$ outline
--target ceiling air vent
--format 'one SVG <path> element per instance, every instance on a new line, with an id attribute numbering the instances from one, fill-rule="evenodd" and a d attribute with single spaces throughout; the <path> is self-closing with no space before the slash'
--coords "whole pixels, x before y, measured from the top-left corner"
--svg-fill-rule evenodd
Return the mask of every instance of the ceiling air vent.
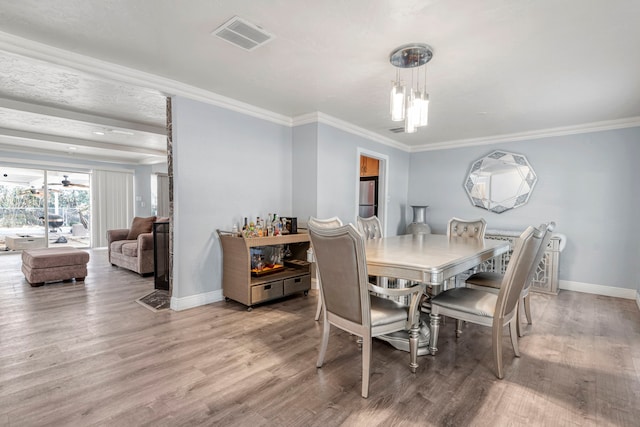
<path id="1" fill-rule="evenodd" d="M 266 32 L 261 28 L 236 16 L 231 19 L 210 33 L 228 42 L 245 50 L 250 51 L 265 44 L 274 38 L 274 36 Z"/>
<path id="2" fill-rule="evenodd" d="M 396 128 L 393 128 L 389 129 L 390 132 L 395 133 L 403 133 L 404 131 L 404 127 L 400 127 Z"/>

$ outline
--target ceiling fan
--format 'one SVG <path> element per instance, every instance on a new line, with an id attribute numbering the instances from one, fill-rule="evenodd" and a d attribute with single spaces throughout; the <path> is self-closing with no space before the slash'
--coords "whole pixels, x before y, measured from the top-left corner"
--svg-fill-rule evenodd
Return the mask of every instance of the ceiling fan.
<path id="1" fill-rule="evenodd" d="M 27 195 L 31 196 L 42 197 L 44 193 L 43 188 L 37 188 L 33 186 L 29 187 L 31 188 L 26 188 L 18 193 L 21 195 Z M 60 190 L 50 189 L 47 191 L 58 193 L 60 193 Z"/>
<path id="2" fill-rule="evenodd" d="M 38 189 L 33 186 L 29 187 L 31 188 L 26 188 L 20 191 L 19 194 L 22 195 L 38 196 L 42 196 L 42 189 Z"/>
<path id="3" fill-rule="evenodd" d="M 61 185 L 64 187 L 72 187 L 89 188 L 89 186 L 84 184 L 75 184 L 71 182 L 68 178 L 68 175 L 63 175 L 63 180 L 59 183 L 51 183 L 48 185 Z"/>

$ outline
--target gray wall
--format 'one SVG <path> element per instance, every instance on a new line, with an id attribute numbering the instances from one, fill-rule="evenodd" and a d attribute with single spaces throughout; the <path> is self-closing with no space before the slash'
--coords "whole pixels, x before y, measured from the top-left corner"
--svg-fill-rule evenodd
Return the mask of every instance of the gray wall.
<path id="1" fill-rule="evenodd" d="M 368 150 L 388 156 L 389 180 L 389 197 L 387 201 L 387 235 L 394 235 L 405 228 L 404 214 L 406 207 L 406 197 L 408 186 L 410 153 L 373 141 L 324 124 L 318 124 L 318 157 L 317 180 L 318 185 L 317 208 L 317 216 L 322 217 L 339 216 L 344 223 L 351 222 L 355 223 L 356 217 L 356 201 L 357 183 L 359 179 L 359 161 L 358 148 Z"/>
<path id="2" fill-rule="evenodd" d="M 402 215 L 406 200 L 408 177 L 409 154 L 322 124 L 298 126 L 294 129 L 177 96 L 173 101 L 174 226 L 174 298 L 185 299 L 221 290 L 222 253 L 215 230 L 219 228 L 229 230 L 234 222 L 239 224 L 244 216 L 253 218 L 271 213 L 298 216 L 304 223 L 310 215 L 339 216 L 346 222 L 355 222 L 356 194 L 359 166 L 358 147 L 378 152 L 389 157 L 391 206 L 388 218 L 394 232 L 404 220 Z M 186 305 L 196 305 L 207 302 L 201 300 Z"/>
<path id="3" fill-rule="evenodd" d="M 292 197 L 293 215 L 297 216 L 298 220 L 301 224 L 306 223 L 310 216 L 317 216 L 318 198 L 318 178 L 317 174 L 318 168 L 318 127 L 317 123 L 295 126 L 292 133 L 293 138 L 292 151 L 293 158 L 292 163 L 293 182 L 292 183 Z"/>
<path id="4" fill-rule="evenodd" d="M 408 198 L 410 203 L 422 202 L 429 205 L 427 220 L 435 232 L 444 234 L 448 219 L 453 216 L 468 218 L 485 217 L 489 228 L 521 230 L 529 225 L 551 220 L 557 222 L 557 231 L 568 236 L 568 244 L 561 255 L 560 280 L 632 289 L 639 288 L 636 269 L 638 258 L 637 216 L 640 211 L 640 198 L 636 187 L 640 179 L 640 173 L 637 164 L 640 157 L 640 127 L 475 147 L 415 153 L 411 156 L 409 191 Z M 465 177 L 472 162 L 496 149 L 525 154 L 538 175 L 538 182 L 527 205 L 501 214 L 496 214 L 472 206 L 463 187 Z"/>
<path id="5" fill-rule="evenodd" d="M 136 166 L 134 178 L 134 191 L 135 197 L 134 212 L 135 216 L 144 217 L 151 216 L 151 183 L 152 165 L 145 165 L 143 166 Z"/>
<path id="6" fill-rule="evenodd" d="M 291 196 L 292 192 L 292 132 L 291 128 L 192 100 L 176 97 L 172 102 L 173 126 L 174 219 L 174 282 L 173 297 L 179 298 L 202 294 L 221 289 L 221 250 L 215 229 L 230 230 L 234 222 L 239 223 L 244 215 L 249 217 L 264 216 L 268 213 L 289 214 L 292 210 Z M 200 300 L 193 305 L 205 303 Z"/>

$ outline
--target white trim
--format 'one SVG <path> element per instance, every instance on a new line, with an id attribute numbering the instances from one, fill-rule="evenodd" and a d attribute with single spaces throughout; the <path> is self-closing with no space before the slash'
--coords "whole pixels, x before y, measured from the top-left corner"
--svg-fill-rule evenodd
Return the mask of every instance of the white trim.
<path id="1" fill-rule="evenodd" d="M 600 295 L 628 299 L 635 299 L 636 290 L 623 288 L 579 282 L 560 280 L 559 285 L 560 289 Z"/>
<path id="2" fill-rule="evenodd" d="M 359 214 L 359 201 L 360 167 L 360 160 L 363 155 L 367 157 L 374 158 L 380 161 L 378 181 L 378 216 L 381 220 L 382 229 L 383 235 L 387 236 L 387 205 L 389 197 L 388 192 L 388 180 L 389 156 L 378 152 L 358 147 L 357 150 L 357 162 L 356 198 L 355 202 L 356 212 L 356 219 Z"/>
<path id="3" fill-rule="evenodd" d="M 385 145 L 407 152 L 411 151 L 410 147 L 394 140 L 380 135 L 347 122 L 321 112 L 311 113 L 294 117 L 292 121 L 292 126 L 298 126 L 315 122 L 329 125 L 333 127 L 344 131 L 367 139 Z"/>
<path id="4" fill-rule="evenodd" d="M 222 290 L 218 290 L 184 297 L 180 298 L 171 296 L 170 308 L 175 311 L 180 311 L 216 302 L 224 300 Z"/>
<path id="5" fill-rule="evenodd" d="M 640 117 L 632 117 L 623 119 L 595 122 L 578 125 L 553 128 L 518 133 L 466 139 L 440 142 L 427 144 L 420 146 L 412 147 L 411 152 L 418 152 L 474 146 L 513 142 L 527 140 L 553 137 L 595 132 L 634 127 L 640 126 Z"/>
<path id="6" fill-rule="evenodd" d="M 640 291 L 639 289 L 636 293 L 636 303 L 638 307 L 639 311 L 640 309 Z"/>

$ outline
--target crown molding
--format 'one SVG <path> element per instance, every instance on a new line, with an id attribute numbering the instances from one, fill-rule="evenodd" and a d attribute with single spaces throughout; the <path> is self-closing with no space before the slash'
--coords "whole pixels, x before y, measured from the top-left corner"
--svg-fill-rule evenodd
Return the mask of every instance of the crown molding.
<path id="1" fill-rule="evenodd" d="M 4 32 L 0 32 L 0 49 L 15 54 L 71 68 L 121 82 L 159 91 L 168 96 L 181 96 L 217 106 L 271 122 L 291 127 L 292 123 L 291 118 L 268 110 L 177 81 L 141 71 L 72 52 L 9 34 Z"/>
<path id="2" fill-rule="evenodd" d="M 293 118 L 177 81 L 72 52 L 23 38 L 0 31 L 0 50 L 19 55 L 71 68 L 120 82 L 159 91 L 166 96 L 180 96 L 223 108 L 253 117 L 289 127 L 297 126 L 314 122 L 323 123 L 344 131 L 409 153 L 504 143 L 626 128 L 640 126 L 640 117 L 598 122 L 510 134 L 437 142 L 412 147 L 320 112 L 310 113 Z"/>
<path id="3" fill-rule="evenodd" d="M 467 147 L 514 142 L 526 140 L 547 138 L 554 137 L 613 130 L 640 126 L 640 117 L 631 117 L 629 118 L 596 122 L 570 126 L 552 128 L 534 131 L 484 137 L 457 140 L 433 143 L 420 146 L 412 147 L 411 152 L 418 152 Z"/>
<path id="4" fill-rule="evenodd" d="M 329 115 L 321 112 L 314 112 L 293 118 L 292 125 L 293 127 L 311 123 L 322 123 L 355 135 L 407 152 L 410 152 L 410 147 L 394 140 L 380 135 Z"/>

